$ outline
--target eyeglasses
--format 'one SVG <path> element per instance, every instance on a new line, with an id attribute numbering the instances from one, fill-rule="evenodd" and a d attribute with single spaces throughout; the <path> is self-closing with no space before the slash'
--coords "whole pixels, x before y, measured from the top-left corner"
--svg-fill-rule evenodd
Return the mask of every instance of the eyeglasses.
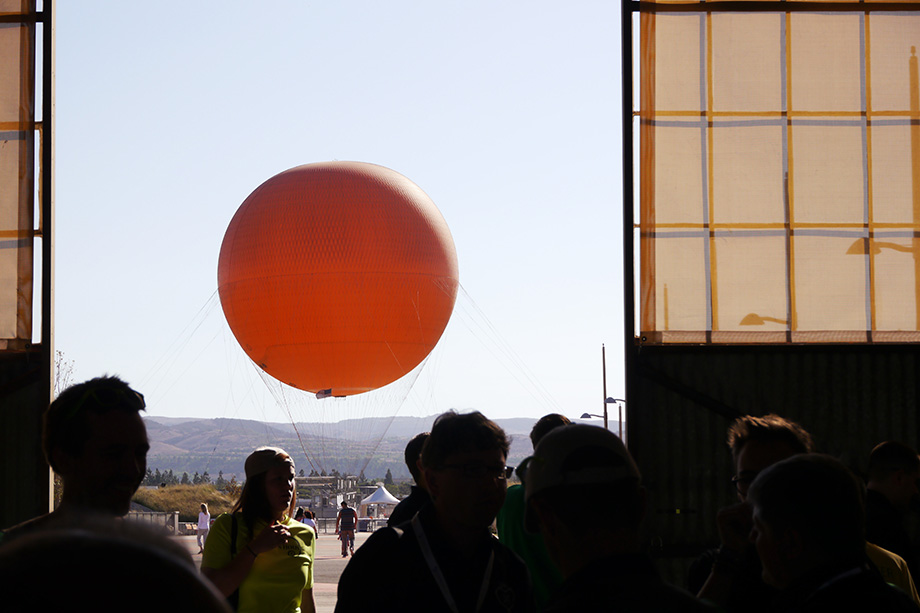
<path id="1" fill-rule="evenodd" d="M 731 481 L 736 489 L 741 493 L 744 494 L 759 474 L 759 471 L 744 471 L 740 474 L 736 475 L 731 478 Z"/>
<path id="2" fill-rule="evenodd" d="M 510 466 L 488 466 L 477 464 L 465 464 L 461 465 L 451 464 L 445 464 L 440 468 L 455 470 L 459 472 L 464 478 L 471 479 L 480 479 L 484 477 L 488 477 L 498 480 L 505 480 L 511 477 L 514 471 L 514 467 Z"/>

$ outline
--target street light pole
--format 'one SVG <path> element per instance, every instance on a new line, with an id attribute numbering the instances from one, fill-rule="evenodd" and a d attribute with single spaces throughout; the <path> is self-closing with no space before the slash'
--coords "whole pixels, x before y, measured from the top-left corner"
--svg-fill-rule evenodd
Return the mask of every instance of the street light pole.
<path id="1" fill-rule="evenodd" d="M 602 364 L 603 386 L 603 410 L 604 428 L 608 430 L 608 413 L 607 404 L 606 381 L 606 368 L 605 347 L 602 342 Z"/>

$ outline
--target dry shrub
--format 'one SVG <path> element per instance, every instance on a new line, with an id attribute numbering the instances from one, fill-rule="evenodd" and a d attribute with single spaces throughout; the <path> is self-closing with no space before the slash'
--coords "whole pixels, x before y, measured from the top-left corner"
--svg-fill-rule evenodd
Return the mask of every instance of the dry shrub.
<path id="1" fill-rule="evenodd" d="M 229 511 L 236 500 L 226 494 L 217 490 L 213 485 L 207 485 L 175 485 L 162 488 L 139 489 L 132 500 L 155 511 L 164 512 L 179 511 L 179 519 L 183 522 L 197 522 L 201 502 L 206 504 L 212 517 Z"/>

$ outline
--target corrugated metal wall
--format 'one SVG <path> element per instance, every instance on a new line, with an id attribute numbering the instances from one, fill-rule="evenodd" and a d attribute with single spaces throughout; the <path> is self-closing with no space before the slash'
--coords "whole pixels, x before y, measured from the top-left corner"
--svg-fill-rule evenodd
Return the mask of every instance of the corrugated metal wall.
<path id="1" fill-rule="evenodd" d="M 41 447 L 41 426 L 43 410 L 48 406 L 48 388 L 43 383 L 43 355 L 39 349 L 28 352 L 0 352 L 0 492 L 0 529 L 6 528 L 51 510 L 52 490 L 50 469 L 45 462 Z"/>
<path id="2" fill-rule="evenodd" d="M 840 458 L 857 471 L 862 471 L 873 445 L 885 440 L 900 440 L 916 448 L 920 446 L 917 410 L 920 388 L 920 348 L 910 346 L 656 347 L 639 347 L 632 357 L 635 369 L 628 388 L 628 444 L 641 469 L 649 494 L 649 515 L 646 526 L 653 555 L 659 558 L 660 567 L 669 580 L 683 587 L 689 562 L 705 548 L 718 545 L 715 517 L 719 508 L 737 501 L 730 480 L 734 470 L 725 440 L 727 427 L 737 415 L 777 413 L 802 424 L 814 437 L 818 450 Z"/>

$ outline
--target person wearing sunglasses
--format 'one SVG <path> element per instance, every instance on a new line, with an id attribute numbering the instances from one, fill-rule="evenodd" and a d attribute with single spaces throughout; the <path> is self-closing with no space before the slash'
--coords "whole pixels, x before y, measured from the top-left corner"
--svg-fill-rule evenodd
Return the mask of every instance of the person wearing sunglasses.
<path id="1" fill-rule="evenodd" d="M 387 593 L 389 610 L 412 611 L 463 611 L 500 612 L 535 611 L 528 570 L 520 559 L 491 535 L 490 527 L 505 498 L 507 479 L 514 469 L 505 465 L 511 443 L 503 430 L 479 412 L 461 414 L 451 411 L 436 419 L 421 452 L 422 474 L 431 499 L 409 522 L 378 530 L 357 550 L 339 579 L 336 612 L 369 611 L 377 606 L 380 593 Z"/>
<path id="2" fill-rule="evenodd" d="M 43 415 L 42 447 L 47 462 L 63 482 L 63 491 L 60 504 L 54 511 L 4 531 L 0 538 L 1 542 L 32 531 L 62 525 L 79 523 L 81 517 L 96 516 L 111 518 L 125 516 L 129 510 L 131 500 L 146 474 L 146 457 L 149 447 L 146 429 L 140 414 L 146 406 L 142 395 L 116 376 L 102 376 L 67 388 L 50 405 Z"/>

